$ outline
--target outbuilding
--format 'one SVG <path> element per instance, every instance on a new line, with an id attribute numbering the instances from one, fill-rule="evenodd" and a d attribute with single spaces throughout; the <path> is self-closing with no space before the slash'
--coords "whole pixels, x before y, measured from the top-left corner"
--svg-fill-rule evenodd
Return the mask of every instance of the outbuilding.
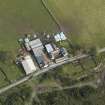
<path id="1" fill-rule="evenodd" d="M 40 39 L 37 39 L 30 41 L 29 44 L 32 49 L 40 47 L 43 48 L 43 45 Z"/>
<path id="2" fill-rule="evenodd" d="M 30 55 L 26 55 L 28 56 L 25 56 L 23 60 L 21 62 L 22 65 L 26 74 L 27 75 L 28 75 L 36 71 L 36 67 Z"/>
<path id="3" fill-rule="evenodd" d="M 54 50 L 51 44 L 46 44 L 45 47 L 48 53 L 50 53 L 54 51 Z"/>
<path id="4" fill-rule="evenodd" d="M 66 40 L 67 38 L 63 32 L 61 32 L 60 35 L 61 40 Z"/>
<path id="5" fill-rule="evenodd" d="M 63 32 L 59 33 L 61 34 L 56 34 L 54 37 L 55 41 L 58 42 L 64 40 L 68 39 L 67 38 Z"/>

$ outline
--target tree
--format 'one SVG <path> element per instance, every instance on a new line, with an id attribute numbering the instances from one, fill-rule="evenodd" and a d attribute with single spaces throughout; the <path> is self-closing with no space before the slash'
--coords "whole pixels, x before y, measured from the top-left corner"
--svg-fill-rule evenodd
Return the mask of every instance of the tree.
<path id="1" fill-rule="evenodd" d="M 82 60 L 78 60 L 78 64 L 80 65 L 83 70 L 85 70 L 85 68 L 82 62 L 80 61 Z"/>
<path id="2" fill-rule="evenodd" d="M 27 102 L 30 97 L 32 92 L 32 91 L 31 87 L 24 85 L 20 88 L 19 95 L 24 101 L 27 100 Z"/>
<path id="3" fill-rule="evenodd" d="M 24 103 L 20 96 L 16 93 L 11 93 L 13 94 L 8 95 L 5 101 L 5 105 L 24 105 Z"/>

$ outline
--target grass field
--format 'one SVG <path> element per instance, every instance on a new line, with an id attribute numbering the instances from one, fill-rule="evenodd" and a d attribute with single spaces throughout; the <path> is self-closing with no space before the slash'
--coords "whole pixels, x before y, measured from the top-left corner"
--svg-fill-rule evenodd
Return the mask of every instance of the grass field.
<path id="1" fill-rule="evenodd" d="M 92 45 L 99 47 L 105 47 L 105 1 L 103 0 L 86 0 L 88 1 L 80 0 L 48 0 L 44 0 L 46 3 L 48 7 L 52 12 L 52 13 L 56 18 L 60 24 L 63 31 L 69 33 L 69 36 L 73 42 L 80 44 L 82 46 L 94 46 Z"/>
<path id="2" fill-rule="evenodd" d="M 18 53 L 18 48 L 20 47 L 18 43 L 17 42 L 18 38 L 23 37 L 21 36 L 27 33 L 40 32 L 49 32 L 47 33 L 57 32 L 58 30 L 57 26 L 53 20 L 45 9 L 43 5 L 42 4 L 41 0 L 4 0 L 0 0 L 0 51 L 4 51 L 8 53 L 12 56 L 12 59 L 6 61 L 6 64 L 0 63 L 0 67 L 3 68 L 4 72 L 8 75 L 7 76 L 10 80 L 14 80 L 20 76 L 22 76 L 22 72 L 12 63 L 12 60 L 15 60 L 15 57 Z M 3 83 L 1 79 L 0 80 L 0 86 L 2 82 Z M 2 74 L 0 73 L 1 74 L 0 77 L 2 77 Z"/>
<path id="3" fill-rule="evenodd" d="M 57 31 L 57 27 L 55 23 L 54 23 L 52 19 L 43 6 L 40 0 L 20 0 L 13 0 L 7 1 L 9 0 L 3 0 L 5 1 L 0 0 L 0 49 L 3 50 L 9 50 L 13 52 L 16 51 L 18 45 L 17 42 L 17 38 L 22 37 L 18 35 L 22 35 L 26 33 L 38 32 L 42 32 L 46 31 L 51 33 Z"/>

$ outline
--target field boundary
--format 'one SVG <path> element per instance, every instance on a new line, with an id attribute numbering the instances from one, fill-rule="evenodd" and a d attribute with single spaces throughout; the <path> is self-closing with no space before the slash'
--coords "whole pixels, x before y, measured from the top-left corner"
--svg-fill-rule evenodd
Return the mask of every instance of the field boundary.
<path id="1" fill-rule="evenodd" d="M 47 5 L 45 1 L 46 0 L 41 0 L 42 4 L 48 13 L 56 24 L 57 25 L 59 30 L 62 31 L 62 30 L 61 26 L 56 17 L 52 12 L 51 10 Z"/>

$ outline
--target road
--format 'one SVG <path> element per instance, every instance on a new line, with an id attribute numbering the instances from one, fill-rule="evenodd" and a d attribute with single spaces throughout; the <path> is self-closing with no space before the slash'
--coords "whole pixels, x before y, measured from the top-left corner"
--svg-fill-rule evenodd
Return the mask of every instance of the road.
<path id="1" fill-rule="evenodd" d="M 23 78 L 22 79 L 15 82 L 7 86 L 0 89 L 0 93 L 1 95 L 4 91 L 5 92 L 10 89 L 19 85 L 20 84 L 21 84 L 27 81 L 32 77 L 35 77 L 44 73 L 50 70 L 54 70 L 53 69 L 60 66 L 64 64 L 70 63 L 74 61 L 88 57 L 90 55 L 82 54 L 84 55 L 77 56 L 70 58 L 66 59 L 64 62 L 56 63 L 58 64 L 54 63 L 56 64 L 51 65 L 48 67 L 42 70 L 38 70 L 38 72 L 32 74 Z M 105 52 L 105 48 L 101 49 L 97 52 L 100 53 Z"/>

